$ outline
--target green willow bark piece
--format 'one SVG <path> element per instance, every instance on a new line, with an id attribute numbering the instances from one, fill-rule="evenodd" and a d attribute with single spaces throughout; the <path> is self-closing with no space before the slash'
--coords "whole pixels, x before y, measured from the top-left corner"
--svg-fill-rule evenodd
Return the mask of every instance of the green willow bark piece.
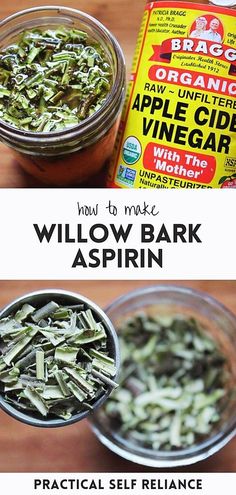
<path id="1" fill-rule="evenodd" d="M 48 409 L 45 402 L 40 395 L 36 390 L 28 386 L 24 391 L 24 394 L 25 396 L 29 401 L 39 412 L 42 416 L 46 417 L 48 413 Z"/>
<path id="2" fill-rule="evenodd" d="M 31 331 L 30 335 L 26 336 L 19 340 L 19 342 L 15 345 L 4 355 L 3 356 L 4 362 L 9 366 L 12 362 L 13 364 L 14 360 L 31 341 L 33 337 L 37 334 L 37 330 L 31 330 Z"/>
<path id="3" fill-rule="evenodd" d="M 36 378 L 39 380 L 44 380 L 44 351 L 40 350 L 37 350 L 36 353 Z"/>
<path id="4" fill-rule="evenodd" d="M 55 351 L 55 360 L 57 361 L 61 361 L 65 363 L 75 363 L 78 352 L 79 349 L 74 347 L 57 347 L 57 349 Z"/>

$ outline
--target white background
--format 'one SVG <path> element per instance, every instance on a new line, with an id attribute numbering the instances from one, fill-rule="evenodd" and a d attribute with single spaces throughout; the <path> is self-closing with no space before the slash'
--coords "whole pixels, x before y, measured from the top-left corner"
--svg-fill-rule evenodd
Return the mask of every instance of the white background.
<path id="1" fill-rule="evenodd" d="M 159 494 L 166 495 L 172 493 L 179 495 L 201 494 L 202 495 L 222 495 L 222 493 L 227 493 L 227 495 L 235 495 L 236 473 L 196 473 L 192 474 L 180 473 L 141 473 L 129 473 L 125 474 L 101 473 L 80 474 L 76 473 L 52 474 L 40 474 L 1 474 L 1 490 L 4 495 L 12 495 L 15 493 L 22 493 L 25 495 L 30 495 L 34 494 L 43 495 L 47 493 L 60 495 L 65 494 L 74 495 L 79 493 L 85 495 L 87 494 L 92 495 L 102 494 L 107 495 L 154 495 Z M 42 489 L 42 487 L 34 488 L 34 479 L 50 479 L 52 483 L 54 479 L 58 482 L 63 479 L 95 480 L 97 484 L 100 477 L 104 490 L 68 489 Z M 149 490 L 142 490 L 142 479 L 159 479 L 162 486 L 165 479 L 176 482 L 180 479 L 202 480 L 202 489 L 197 490 L 195 489 L 167 490 L 163 489 Z M 123 485 L 126 482 L 127 489 L 109 489 L 109 481 L 112 479 L 119 479 Z M 132 478 L 138 481 L 135 488 L 130 490 Z"/>
<path id="2" fill-rule="evenodd" d="M 1 242 L 0 279 L 148 279 L 152 280 L 165 279 L 236 279 L 235 253 L 236 249 L 236 236 L 235 221 L 236 201 L 235 190 L 164 190 L 156 191 L 148 190 L 70 189 L 64 190 L 53 189 L 2 189 L 0 196 L 0 222 Z M 86 244 L 58 244 L 55 236 L 48 245 L 45 241 L 40 245 L 32 223 L 36 223 L 42 227 L 44 223 L 49 227 L 51 223 L 69 223 L 71 227 L 71 234 L 75 234 L 77 224 L 81 222 L 84 235 L 88 235 L 89 227 L 95 223 L 116 224 L 125 226 L 129 223 L 133 223 L 132 233 L 125 245 L 122 241 L 118 246 L 112 236 L 103 244 L 97 244 L 90 241 Z M 115 261 L 106 268 L 71 268 L 78 249 L 81 248 L 86 259 L 89 250 L 93 248 L 119 248 L 149 248 L 154 251 L 163 247 L 163 269 L 156 265 L 152 268 L 117 268 Z M 201 223 L 202 225 L 198 233 L 203 243 L 151 244 L 140 244 L 140 223 L 152 223 L 157 231 L 164 222 L 170 234 L 173 223 L 194 224 Z M 145 200 L 149 205 L 155 205 L 159 213 L 156 217 L 146 216 L 124 216 L 124 205 L 143 205 Z M 81 205 L 99 206 L 99 216 L 87 217 L 78 214 L 77 202 Z M 119 209 L 116 217 L 109 214 L 106 208 L 109 200 Z"/>

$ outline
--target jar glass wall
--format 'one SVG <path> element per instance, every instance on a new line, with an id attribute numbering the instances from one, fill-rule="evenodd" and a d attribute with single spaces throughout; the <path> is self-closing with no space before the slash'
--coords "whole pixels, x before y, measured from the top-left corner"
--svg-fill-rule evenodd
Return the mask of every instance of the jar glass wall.
<path id="1" fill-rule="evenodd" d="M 205 459 L 214 454 L 234 437 L 236 430 L 235 410 L 236 404 L 235 388 L 236 368 L 235 362 L 236 342 L 235 334 L 236 324 L 236 317 L 221 304 L 207 294 L 190 289 L 176 286 L 159 286 L 142 288 L 124 295 L 117 299 L 105 309 L 106 313 L 111 320 L 118 333 L 122 336 L 122 324 L 128 318 L 141 313 L 151 315 L 168 316 L 178 314 L 193 318 L 201 324 L 206 331 L 217 344 L 227 359 L 227 364 L 229 372 L 227 384 L 228 398 L 222 403 L 221 418 L 215 425 L 211 432 L 191 446 L 172 450 L 156 449 L 156 450 L 140 445 L 135 441 L 125 437 L 106 414 L 106 410 L 102 408 L 92 417 L 92 427 L 99 440 L 113 452 L 130 461 L 146 466 L 158 468 L 171 468 L 189 465 Z M 122 361 L 122 346 L 121 348 L 121 363 Z"/>
<path id="2" fill-rule="evenodd" d="M 33 132 L 17 129 L 1 119 L 0 134 L 0 139 L 6 144 L 11 147 L 18 163 L 29 173 L 46 184 L 59 186 L 76 185 L 93 177 L 104 165 L 112 153 L 124 96 L 125 84 L 125 66 L 122 51 L 117 41 L 105 27 L 97 20 L 86 14 L 74 9 L 63 7 L 41 7 L 24 10 L 1 21 L 0 50 L 11 44 L 23 31 L 38 28 L 56 28 L 60 26 L 79 29 L 87 33 L 89 37 L 99 44 L 103 50 L 112 69 L 112 85 L 101 108 L 75 126 L 52 132 Z"/>

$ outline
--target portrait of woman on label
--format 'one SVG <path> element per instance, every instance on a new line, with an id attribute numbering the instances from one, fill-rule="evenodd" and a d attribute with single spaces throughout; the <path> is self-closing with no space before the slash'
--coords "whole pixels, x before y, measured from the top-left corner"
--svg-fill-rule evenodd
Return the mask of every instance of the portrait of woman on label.
<path id="1" fill-rule="evenodd" d="M 192 25 L 190 29 L 190 33 L 189 37 L 193 38 L 197 38 L 211 41 L 215 42 L 222 43 L 223 37 L 223 27 L 221 21 L 217 18 L 211 15 L 202 16 L 198 17 Z"/>
<path id="2" fill-rule="evenodd" d="M 195 22 L 195 28 L 194 30 L 190 32 L 190 37 L 193 38 L 199 38 L 204 39 L 204 35 L 206 30 L 207 22 L 206 18 L 202 16 L 201 16 L 197 18 Z"/>

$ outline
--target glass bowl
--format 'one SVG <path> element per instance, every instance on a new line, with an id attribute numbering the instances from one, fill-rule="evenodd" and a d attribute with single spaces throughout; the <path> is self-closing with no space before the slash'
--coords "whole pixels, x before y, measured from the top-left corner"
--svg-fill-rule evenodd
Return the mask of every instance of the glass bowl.
<path id="1" fill-rule="evenodd" d="M 104 312 L 94 303 L 85 297 L 79 294 L 63 290 L 53 289 L 46 289 L 27 294 L 18 298 L 9 304 L 0 311 L 0 318 L 4 318 L 11 314 L 13 314 L 24 304 L 31 304 L 37 308 L 42 306 L 53 300 L 57 303 L 63 305 L 69 305 L 84 304 L 86 309 L 91 309 L 96 320 L 102 323 L 106 332 L 108 340 L 108 347 L 110 352 L 110 356 L 114 359 L 117 370 L 119 370 L 120 363 L 120 359 L 118 339 L 114 327 Z M 23 412 L 10 404 L 4 399 L 4 395 L 0 391 L 0 407 L 6 412 L 16 419 L 33 426 L 44 427 L 57 427 L 71 424 L 81 420 L 88 416 L 92 411 L 86 410 L 74 413 L 70 419 L 63 419 L 51 417 L 43 419 L 36 412 L 31 414 Z M 108 386 L 106 392 L 101 395 L 93 405 L 93 410 L 101 406 L 113 390 L 113 386 Z M 114 380 L 118 379 L 116 374 Z"/>
<path id="2" fill-rule="evenodd" d="M 117 330 L 120 325 L 126 318 L 139 312 L 144 311 L 149 314 L 157 314 L 161 316 L 181 314 L 188 317 L 192 316 L 201 324 L 218 344 L 227 360 L 228 377 L 227 382 L 227 400 L 223 403 L 220 420 L 214 426 L 210 433 L 190 447 L 167 451 L 163 450 L 154 450 L 140 446 L 122 437 L 118 430 L 113 427 L 103 408 L 96 412 L 91 418 L 93 430 L 101 442 L 115 453 L 130 461 L 151 467 L 162 468 L 170 468 L 192 464 L 205 459 L 216 452 L 232 439 L 236 431 L 236 395 L 234 390 L 236 375 L 236 317 L 223 305 L 205 293 L 182 287 L 165 285 L 161 286 L 145 287 L 129 293 L 117 299 L 105 309 L 106 313 Z"/>

